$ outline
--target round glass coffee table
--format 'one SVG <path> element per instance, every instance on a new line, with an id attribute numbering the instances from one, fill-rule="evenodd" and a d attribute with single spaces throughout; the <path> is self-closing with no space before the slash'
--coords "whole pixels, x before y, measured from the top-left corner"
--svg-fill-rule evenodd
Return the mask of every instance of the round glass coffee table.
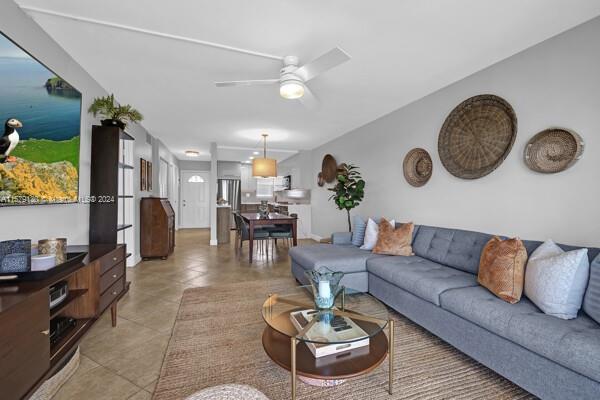
<path id="1" fill-rule="evenodd" d="M 393 352 L 394 322 L 390 319 L 387 307 L 369 294 L 345 288 L 337 298 L 335 307 L 330 311 L 316 311 L 314 304 L 311 286 L 300 286 L 284 293 L 269 295 L 262 307 L 262 316 L 267 325 L 263 332 L 262 341 L 266 353 L 275 363 L 291 372 L 291 398 L 296 399 L 296 382 L 297 376 L 304 380 L 320 382 L 324 386 L 330 386 L 344 380 L 371 372 L 383 362 L 389 354 L 389 394 L 393 392 Z M 388 327 L 388 338 L 385 334 L 384 329 Z"/>

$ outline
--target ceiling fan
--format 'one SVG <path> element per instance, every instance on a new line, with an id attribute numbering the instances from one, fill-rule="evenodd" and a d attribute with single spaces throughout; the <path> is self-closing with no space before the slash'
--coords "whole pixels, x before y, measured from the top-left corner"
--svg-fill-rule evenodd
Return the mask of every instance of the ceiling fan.
<path id="1" fill-rule="evenodd" d="M 310 80 L 323 73 L 349 60 L 350 56 L 345 51 L 337 47 L 306 64 L 299 66 L 299 60 L 297 56 L 287 56 L 283 58 L 283 67 L 281 68 L 279 78 L 258 80 L 227 81 L 214 83 L 218 87 L 246 86 L 253 85 L 279 85 L 279 91 L 282 98 L 289 99 L 297 99 L 310 109 L 315 108 L 318 103 L 316 98 L 306 84 Z"/>

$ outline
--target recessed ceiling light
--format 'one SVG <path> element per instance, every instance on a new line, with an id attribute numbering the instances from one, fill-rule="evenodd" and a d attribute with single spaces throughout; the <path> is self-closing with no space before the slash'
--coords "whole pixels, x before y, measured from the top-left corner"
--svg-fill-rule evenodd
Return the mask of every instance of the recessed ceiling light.
<path id="1" fill-rule="evenodd" d="M 249 159 L 252 160 L 256 157 L 250 156 Z"/>
<path id="2" fill-rule="evenodd" d="M 254 155 L 258 155 L 261 153 L 257 151 L 254 151 L 253 153 Z"/>
<path id="3" fill-rule="evenodd" d="M 190 150 L 186 150 L 185 153 L 186 156 L 191 157 L 199 157 L 200 153 L 197 151 Z"/>

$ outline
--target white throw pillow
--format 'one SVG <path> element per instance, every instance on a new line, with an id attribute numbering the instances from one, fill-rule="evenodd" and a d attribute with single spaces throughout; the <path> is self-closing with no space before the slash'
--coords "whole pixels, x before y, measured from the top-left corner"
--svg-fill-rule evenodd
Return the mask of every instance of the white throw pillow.
<path id="1" fill-rule="evenodd" d="M 575 319 L 582 303 L 589 276 L 589 262 L 586 248 L 565 252 L 551 240 L 547 240 L 534 251 L 528 261 L 525 274 L 524 294 L 545 313 L 563 319 Z"/>
<path id="2" fill-rule="evenodd" d="M 369 218 L 368 221 L 363 244 L 359 249 L 366 250 L 372 250 L 375 246 L 377 242 L 379 229 L 378 223 L 373 220 L 374 219 Z M 395 227 L 395 221 L 391 219 L 390 223 Z"/>

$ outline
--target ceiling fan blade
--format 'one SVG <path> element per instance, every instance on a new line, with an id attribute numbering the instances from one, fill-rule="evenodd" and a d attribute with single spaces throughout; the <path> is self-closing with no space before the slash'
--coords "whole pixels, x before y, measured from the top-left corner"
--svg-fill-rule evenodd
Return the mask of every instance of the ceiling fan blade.
<path id="1" fill-rule="evenodd" d="M 278 79 L 266 79 L 264 80 L 249 80 L 235 81 L 231 81 L 215 82 L 215 85 L 218 87 L 245 86 L 256 85 L 262 85 L 277 84 L 281 81 Z"/>
<path id="2" fill-rule="evenodd" d="M 338 47 L 337 47 L 324 54 L 312 61 L 300 67 L 293 72 L 295 74 L 302 78 L 305 82 L 328 70 L 333 68 L 347 61 L 351 58 L 345 51 Z"/>
<path id="3" fill-rule="evenodd" d="M 319 101 L 317 98 L 309 88 L 305 84 L 304 90 L 304 94 L 299 100 L 306 108 L 312 111 L 313 111 L 319 108 Z"/>

